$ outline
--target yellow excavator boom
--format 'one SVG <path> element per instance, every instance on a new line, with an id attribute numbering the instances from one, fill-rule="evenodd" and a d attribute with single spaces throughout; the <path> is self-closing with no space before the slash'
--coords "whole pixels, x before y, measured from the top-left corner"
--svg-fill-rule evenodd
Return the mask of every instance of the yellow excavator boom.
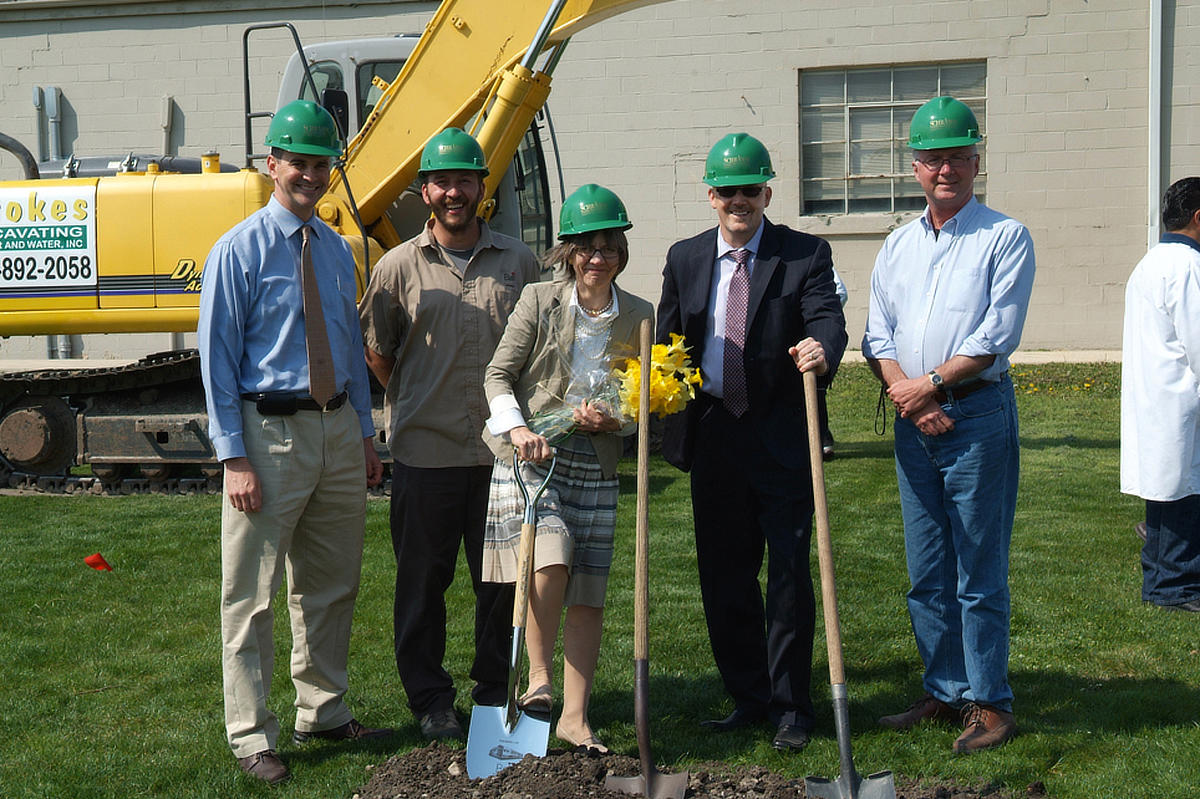
<path id="1" fill-rule="evenodd" d="M 416 179 L 421 151 L 430 138 L 448 126 L 465 127 L 484 112 L 473 128 L 490 165 L 508 165 L 523 134 L 549 94 L 550 75 L 530 69 L 526 55 L 547 16 L 556 4 L 547 0 L 444 0 L 400 73 L 383 94 L 374 111 L 347 147 L 345 172 L 365 225 L 371 226 L 383 216 L 388 206 Z M 546 36 L 543 48 L 562 47 L 572 35 L 609 17 L 666 0 L 566 0 Z M 353 231 L 337 209 L 327 208 L 321 216 L 350 236 Z M 336 179 L 330 191 L 332 204 L 348 208 L 344 186 Z M 489 177 L 486 196 L 490 197 L 505 170 L 496 168 Z M 398 243 L 386 234 L 376 233 L 388 248 Z"/>

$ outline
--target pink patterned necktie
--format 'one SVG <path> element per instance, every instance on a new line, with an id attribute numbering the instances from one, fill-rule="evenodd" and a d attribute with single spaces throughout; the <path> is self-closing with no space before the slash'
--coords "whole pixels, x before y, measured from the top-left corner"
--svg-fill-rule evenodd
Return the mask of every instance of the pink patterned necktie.
<path id="1" fill-rule="evenodd" d="M 306 344 L 310 378 L 310 394 L 319 405 L 324 406 L 335 396 L 336 392 L 333 361 L 311 254 L 310 241 L 311 227 L 305 224 L 302 228 L 301 275 Z"/>
<path id="2" fill-rule="evenodd" d="M 729 285 L 725 319 L 723 369 L 724 397 L 723 402 L 726 409 L 736 418 L 740 418 L 749 408 L 747 381 L 744 364 L 744 349 L 749 291 L 748 263 L 751 253 L 745 249 L 736 249 L 731 254 L 737 264 Z"/>

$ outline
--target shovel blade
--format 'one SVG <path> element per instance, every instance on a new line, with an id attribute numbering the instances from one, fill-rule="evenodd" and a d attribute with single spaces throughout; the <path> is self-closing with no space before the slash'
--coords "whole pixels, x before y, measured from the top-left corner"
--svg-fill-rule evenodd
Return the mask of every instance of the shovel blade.
<path id="1" fill-rule="evenodd" d="M 664 774 L 656 770 L 649 774 L 632 777 L 620 777 L 609 775 L 605 781 L 605 789 L 612 791 L 616 791 L 634 795 L 643 795 L 653 799 L 684 799 L 688 783 L 689 773 Z"/>
<path id="2" fill-rule="evenodd" d="M 805 778 L 806 795 L 815 799 L 896 799 L 896 795 L 892 771 L 881 771 L 862 778 L 853 771 L 849 774 L 842 774 L 835 780 L 809 776 Z"/>
<path id="3" fill-rule="evenodd" d="M 519 761 L 528 753 L 540 758 L 546 755 L 550 729 L 550 722 L 532 717 L 523 712 L 518 713 L 516 724 L 510 730 L 506 722 L 506 707 L 476 705 L 472 710 L 469 728 L 466 756 L 467 774 L 472 779 L 488 777 Z"/>

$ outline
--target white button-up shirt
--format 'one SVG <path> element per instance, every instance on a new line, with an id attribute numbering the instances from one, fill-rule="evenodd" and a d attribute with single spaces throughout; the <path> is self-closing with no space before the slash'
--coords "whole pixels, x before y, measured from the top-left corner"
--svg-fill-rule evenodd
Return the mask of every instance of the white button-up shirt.
<path id="1" fill-rule="evenodd" d="M 1033 285 L 1035 264 L 1032 240 L 1024 225 L 971 199 L 938 233 L 931 224 L 928 207 L 923 216 L 890 233 L 877 257 L 872 277 L 869 315 L 861 349 L 867 358 L 895 360 L 909 378 L 929 373 L 955 355 L 974 356 L 996 355 L 995 361 L 978 375 L 982 380 L 997 381 L 1009 367 L 1008 357 L 1019 343 Z"/>
<path id="2" fill-rule="evenodd" d="M 723 379 L 726 315 L 729 287 L 737 265 L 732 253 L 738 249 L 725 240 L 722 231 L 718 227 L 716 252 L 709 298 L 709 323 L 706 333 L 706 338 L 700 365 L 703 382 L 703 391 L 713 397 L 723 398 Z M 752 276 L 765 225 L 765 219 L 744 247 L 751 255 L 747 263 L 747 275 Z"/>
<path id="3" fill-rule="evenodd" d="M 1185 235 L 1168 234 L 1137 264 L 1126 286 L 1122 367 L 1120 491 L 1153 501 L 1171 501 L 1200 493 L 1200 244 Z"/>

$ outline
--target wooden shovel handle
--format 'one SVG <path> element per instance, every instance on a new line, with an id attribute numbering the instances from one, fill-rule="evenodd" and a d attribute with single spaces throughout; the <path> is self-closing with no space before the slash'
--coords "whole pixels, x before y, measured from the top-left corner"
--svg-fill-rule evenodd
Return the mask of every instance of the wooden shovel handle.
<path id="1" fill-rule="evenodd" d="M 647 319 L 641 322 L 639 348 L 641 366 L 637 432 L 637 487 L 635 561 L 635 586 L 634 601 L 635 623 L 634 652 L 635 660 L 646 660 L 648 656 L 648 493 L 650 390 L 650 370 L 652 347 L 651 321 Z"/>
<path id="2" fill-rule="evenodd" d="M 815 372 L 808 371 L 803 373 L 808 441 L 813 488 L 814 508 L 824 622 L 826 634 L 831 686 L 845 683 L 839 616 L 837 606 L 835 579 L 825 486 L 818 408 L 818 398 Z"/>
<path id="3" fill-rule="evenodd" d="M 519 567 L 515 590 L 512 624 L 514 628 L 524 628 L 526 620 L 528 601 L 531 586 L 534 549 L 536 533 L 536 525 L 522 522 L 518 561 Z"/>

